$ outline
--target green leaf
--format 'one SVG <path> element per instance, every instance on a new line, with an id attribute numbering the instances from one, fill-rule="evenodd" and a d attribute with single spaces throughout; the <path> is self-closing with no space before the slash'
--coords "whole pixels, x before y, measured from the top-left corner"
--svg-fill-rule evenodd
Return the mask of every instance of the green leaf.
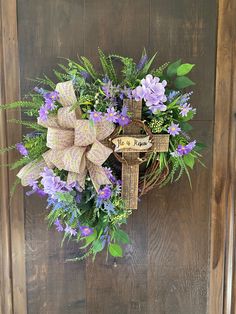
<path id="1" fill-rule="evenodd" d="M 95 228 L 94 231 L 90 236 L 85 237 L 85 245 L 81 247 L 80 248 L 80 249 L 84 249 L 85 248 L 94 241 L 97 237 L 97 231 Z"/>
<path id="2" fill-rule="evenodd" d="M 187 155 L 185 155 L 183 159 L 184 159 L 185 164 L 191 168 L 192 170 L 195 162 L 195 158 L 190 154 Z"/>
<path id="3" fill-rule="evenodd" d="M 98 239 L 99 240 L 95 240 L 93 243 L 93 247 L 92 249 L 94 254 L 95 254 L 103 250 L 103 243 L 102 241 Z"/>
<path id="4" fill-rule="evenodd" d="M 186 132 L 188 132 L 192 130 L 193 128 L 189 123 L 185 122 L 180 122 L 181 131 L 182 130 Z"/>
<path id="5" fill-rule="evenodd" d="M 167 69 L 167 75 L 168 77 L 172 77 L 177 74 L 177 70 L 181 63 L 181 60 L 182 59 L 178 60 L 175 62 L 170 64 Z"/>
<path id="6" fill-rule="evenodd" d="M 196 64 L 192 64 L 187 63 L 180 65 L 177 69 L 177 74 L 178 76 L 182 76 L 188 74 L 192 69 L 195 65 Z"/>
<path id="7" fill-rule="evenodd" d="M 185 76 L 180 76 L 182 77 L 177 77 L 174 82 L 176 88 L 178 89 L 182 89 L 192 85 L 195 85 L 195 83 L 187 77 Z"/>
<path id="8" fill-rule="evenodd" d="M 109 245 L 109 252 L 112 256 L 117 257 L 122 257 L 123 255 L 122 249 L 120 245 L 111 243 Z"/>
<path id="9" fill-rule="evenodd" d="M 207 146 L 203 143 L 197 142 L 197 143 L 194 149 L 195 151 L 199 152 L 206 148 Z"/>
<path id="10" fill-rule="evenodd" d="M 125 244 L 128 244 L 130 242 L 128 234 L 122 230 L 118 229 L 119 230 L 115 230 L 113 234 L 115 240 L 119 241 Z"/>

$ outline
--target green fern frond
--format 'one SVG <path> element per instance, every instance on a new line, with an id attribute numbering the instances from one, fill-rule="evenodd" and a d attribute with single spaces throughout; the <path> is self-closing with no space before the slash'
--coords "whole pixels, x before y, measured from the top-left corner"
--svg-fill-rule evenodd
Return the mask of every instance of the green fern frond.
<path id="1" fill-rule="evenodd" d="M 115 70 L 112 62 L 112 58 L 111 56 L 107 57 L 106 56 L 103 51 L 99 48 L 98 47 L 99 56 L 102 67 L 104 72 L 108 77 L 111 80 L 115 83 L 117 82 L 117 78 Z"/>
<path id="2" fill-rule="evenodd" d="M 9 109 L 13 109 L 21 107 L 31 107 L 35 108 L 36 106 L 34 102 L 28 101 L 16 101 L 18 102 L 14 102 L 9 104 L 0 105 L 0 109 L 4 109 L 2 110 Z"/>
<path id="3" fill-rule="evenodd" d="M 92 64 L 90 61 L 90 60 L 85 57 L 81 57 L 82 62 L 86 71 L 90 74 L 91 77 L 95 80 L 99 77 Z"/>
<path id="4" fill-rule="evenodd" d="M 24 157 L 18 160 L 13 163 L 9 164 L 10 171 L 11 170 L 16 169 L 25 165 L 28 163 L 29 163 L 29 158 Z"/>
<path id="5" fill-rule="evenodd" d="M 16 148 L 16 145 L 13 145 L 8 147 L 2 148 L 0 148 L 0 154 L 3 153 L 7 152 Z"/>
<path id="6" fill-rule="evenodd" d="M 33 129 L 43 132 L 46 132 L 46 129 L 36 123 L 28 121 L 23 120 L 11 119 L 9 120 L 8 121 L 8 122 L 13 123 L 19 124 L 27 127 Z"/>

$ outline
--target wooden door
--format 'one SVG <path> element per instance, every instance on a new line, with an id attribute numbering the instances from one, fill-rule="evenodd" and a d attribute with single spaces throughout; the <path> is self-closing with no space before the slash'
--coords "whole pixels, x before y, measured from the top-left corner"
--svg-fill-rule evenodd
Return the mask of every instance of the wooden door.
<path id="1" fill-rule="evenodd" d="M 193 136 L 208 145 L 204 155 L 206 168 L 199 166 L 192 173 L 192 191 L 185 177 L 177 183 L 158 191 L 154 190 L 142 199 L 138 210 L 134 212 L 127 226 L 132 242 L 126 249 L 124 258 L 117 260 L 111 258 L 106 262 L 104 255 L 99 256 L 94 264 L 91 260 L 77 263 L 65 263 L 65 259 L 77 255 L 78 246 L 70 243 L 60 246 L 61 237 L 53 230 L 48 230 L 45 218 L 47 211 L 44 202 L 33 196 L 22 199 L 22 190 L 18 190 L 10 208 L 8 202 L 9 186 L 15 176 L 2 169 L 2 209 L 1 213 L 2 239 L 0 243 L 2 275 L 1 304 L 2 313 L 55 314 L 73 313 L 104 314 L 205 314 L 234 313 L 235 302 L 232 293 L 234 285 L 234 252 L 231 248 L 234 242 L 233 179 L 231 168 L 234 162 L 234 124 L 232 116 L 235 99 L 235 81 L 233 67 L 233 58 L 235 46 L 235 29 L 233 21 L 236 16 L 234 0 L 221 0 L 219 6 L 216 0 L 118 0 L 0 0 L 2 36 L 0 43 L 2 55 L 1 60 L 1 102 L 11 101 L 31 90 L 35 83 L 29 79 L 47 74 L 52 78 L 52 68 L 62 61 L 60 57 L 76 59 L 77 55 L 86 55 L 98 64 L 97 49 L 98 45 L 106 52 L 132 56 L 137 60 L 144 46 L 151 55 L 158 50 L 158 62 L 180 58 L 197 66 L 192 78 L 198 84 L 194 88 L 194 104 L 197 108 L 198 113 L 193 123 L 194 129 Z M 15 111 L 1 116 L 1 138 L 3 145 L 19 138 L 20 128 L 13 129 L 5 122 L 10 115 L 15 117 L 19 114 Z M 9 153 L 8 159 L 15 158 Z"/>

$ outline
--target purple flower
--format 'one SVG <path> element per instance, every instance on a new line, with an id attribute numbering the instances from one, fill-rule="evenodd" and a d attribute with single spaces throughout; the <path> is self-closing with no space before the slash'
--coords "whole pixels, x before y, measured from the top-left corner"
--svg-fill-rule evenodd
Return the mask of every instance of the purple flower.
<path id="1" fill-rule="evenodd" d="M 64 230 L 65 232 L 70 234 L 71 236 L 75 236 L 77 233 L 77 231 L 67 224 L 66 223 L 66 228 Z"/>
<path id="2" fill-rule="evenodd" d="M 117 121 L 119 124 L 120 125 L 123 127 L 131 122 L 131 119 L 127 116 L 128 108 L 128 107 L 124 105 L 122 108 L 122 110 L 119 116 Z"/>
<path id="3" fill-rule="evenodd" d="M 138 71 L 142 70 L 148 59 L 146 52 L 141 58 L 139 62 L 136 67 L 137 72 Z"/>
<path id="4" fill-rule="evenodd" d="M 34 91 L 41 95 L 44 95 L 45 94 L 45 90 L 43 88 L 39 88 L 36 86 L 35 88 L 34 86 Z"/>
<path id="5" fill-rule="evenodd" d="M 113 82 L 106 77 L 105 79 L 104 77 L 104 86 L 103 84 L 102 89 L 106 96 L 106 98 L 113 98 L 119 93 L 120 87 L 119 85 L 116 86 L 111 83 Z"/>
<path id="6" fill-rule="evenodd" d="M 45 100 L 47 101 L 52 100 L 50 101 L 55 101 L 59 100 L 59 92 L 55 91 L 51 91 L 53 92 L 46 93 L 44 96 Z"/>
<path id="7" fill-rule="evenodd" d="M 91 228 L 87 226 L 82 226 L 78 227 L 80 228 L 81 235 L 85 237 L 86 237 L 92 234 L 93 232 L 93 228 Z"/>
<path id="8" fill-rule="evenodd" d="M 116 179 L 113 174 L 111 169 L 106 167 L 104 167 L 105 173 L 110 181 L 114 184 L 116 183 Z"/>
<path id="9" fill-rule="evenodd" d="M 61 224 L 60 220 L 57 218 L 54 223 L 55 227 L 56 225 L 56 229 L 58 232 L 62 232 L 64 230 L 62 225 Z"/>
<path id="10" fill-rule="evenodd" d="M 147 102 L 145 103 L 154 114 L 157 110 L 161 111 L 165 111 L 167 109 L 166 105 L 162 104 L 168 99 L 165 95 L 165 87 L 168 83 L 164 80 L 160 83 L 160 79 L 149 74 L 145 78 L 141 80 L 141 86 L 135 87 L 137 88 L 133 90 L 132 94 L 136 101 L 139 101 L 143 99 Z"/>
<path id="11" fill-rule="evenodd" d="M 172 90 L 171 92 L 170 90 L 169 96 L 168 94 L 167 98 L 170 103 L 179 95 L 179 91 L 176 91 Z"/>
<path id="12" fill-rule="evenodd" d="M 173 123 L 169 126 L 168 130 L 167 130 L 170 135 L 174 136 L 178 135 L 181 130 L 179 126 L 179 124 L 175 124 L 172 122 Z"/>
<path id="13" fill-rule="evenodd" d="M 89 73 L 85 71 L 80 71 L 81 76 L 86 80 L 89 80 L 91 77 Z"/>
<path id="14" fill-rule="evenodd" d="M 48 113 L 49 113 L 45 106 L 43 105 L 39 110 L 39 117 L 42 121 L 46 121 L 47 119 Z"/>
<path id="15" fill-rule="evenodd" d="M 98 112 L 94 110 L 95 111 L 89 111 L 90 114 L 89 118 L 95 122 L 96 124 L 96 122 L 100 122 L 102 119 L 102 112 Z"/>
<path id="16" fill-rule="evenodd" d="M 22 143 L 17 143 L 16 146 L 17 151 L 18 150 L 21 155 L 26 156 L 28 155 L 28 151 Z"/>
<path id="17" fill-rule="evenodd" d="M 51 110 L 55 109 L 55 101 L 59 100 L 59 93 L 56 91 L 52 91 L 54 92 L 48 92 L 43 94 L 45 101 L 44 103 L 39 110 L 39 116 L 42 121 L 46 121 L 48 115 Z"/>
<path id="18" fill-rule="evenodd" d="M 59 192 L 64 192 L 68 190 L 68 188 L 66 182 L 62 181 L 59 176 L 55 176 L 54 172 L 50 169 L 46 168 L 43 169 L 45 170 L 41 173 L 42 177 L 41 183 L 43 184 L 44 188 L 44 192 L 50 195 L 54 198 L 56 193 Z"/>
<path id="19" fill-rule="evenodd" d="M 124 97 L 128 97 L 126 98 L 131 99 L 132 97 L 132 90 L 126 86 L 123 86 L 125 87 L 121 90 L 120 95 L 120 99 L 124 99 Z"/>
<path id="20" fill-rule="evenodd" d="M 107 201 L 109 202 L 104 202 L 104 208 L 108 214 L 109 215 L 114 214 L 115 212 L 115 208 L 113 204 L 111 203 L 113 202 Z"/>
<path id="21" fill-rule="evenodd" d="M 188 103 L 184 104 L 184 105 L 179 108 L 181 108 L 180 115 L 183 117 L 187 116 L 188 112 L 192 110 L 192 106 L 191 108 L 190 104 L 186 104 Z"/>
<path id="22" fill-rule="evenodd" d="M 120 126 L 124 127 L 125 125 L 129 124 L 131 120 L 130 119 L 128 116 L 125 116 L 121 114 L 120 116 L 119 114 L 119 117 L 117 121 L 118 122 Z"/>
<path id="23" fill-rule="evenodd" d="M 178 98 L 177 105 L 178 103 L 181 107 L 182 106 L 187 103 L 190 99 L 190 98 L 193 93 L 192 90 L 191 92 L 183 94 L 180 98 L 179 100 Z"/>
<path id="24" fill-rule="evenodd" d="M 190 149 L 190 151 L 192 151 L 196 145 L 196 140 L 195 140 L 191 142 L 190 142 L 185 146 L 189 147 L 187 148 Z"/>
<path id="25" fill-rule="evenodd" d="M 105 186 L 104 188 L 99 190 L 98 193 L 98 199 L 101 200 L 106 200 L 110 198 L 112 193 L 111 188 L 109 186 Z"/>
<path id="26" fill-rule="evenodd" d="M 105 113 L 106 120 L 111 122 L 115 122 L 113 123 L 117 122 L 118 117 L 118 113 L 119 112 L 115 111 L 114 107 L 111 107 L 107 109 L 107 113 Z"/>
<path id="27" fill-rule="evenodd" d="M 192 151 L 196 144 L 196 141 L 193 141 L 188 144 L 186 145 L 178 145 L 177 150 L 176 150 L 179 156 L 182 156 L 188 154 Z"/>

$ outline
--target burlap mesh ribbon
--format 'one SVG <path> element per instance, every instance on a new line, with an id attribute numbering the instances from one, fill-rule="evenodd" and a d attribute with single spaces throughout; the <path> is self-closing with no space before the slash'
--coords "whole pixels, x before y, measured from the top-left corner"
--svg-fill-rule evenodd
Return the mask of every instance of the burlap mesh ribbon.
<path id="1" fill-rule="evenodd" d="M 63 107 L 58 110 L 57 115 L 48 117 L 46 121 L 38 119 L 38 123 L 48 129 L 47 136 L 47 147 L 51 148 L 43 154 L 43 161 L 36 163 L 31 163 L 22 168 L 18 175 L 22 182 L 22 185 L 29 185 L 29 179 L 38 179 L 44 166 L 51 168 L 57 167 L 59 169 L 68 171 L 67 184 L 77 181 L 83 189 L 85 186 L 85 179 L 88 172 L 94 186 L 97 191 L 101 185 L 109 184 L 110 182 L 102 165 L 113 151 L 111 149 L 103 145 L 100 141 L 104 140 L 113 132 L 115 127 L 113 123 L 109 122 L 103 118 L 101 122 L 96 122 L 94 125 L 90 120 L 81 119 L 81 112 L 79 107 L 77 110 L 71 110 L 71 106 L 77 101 L 72 83 L 73 82 L 69 81 L 57 84 L 56 89 L 59 94 L 59 102 Z"/>

